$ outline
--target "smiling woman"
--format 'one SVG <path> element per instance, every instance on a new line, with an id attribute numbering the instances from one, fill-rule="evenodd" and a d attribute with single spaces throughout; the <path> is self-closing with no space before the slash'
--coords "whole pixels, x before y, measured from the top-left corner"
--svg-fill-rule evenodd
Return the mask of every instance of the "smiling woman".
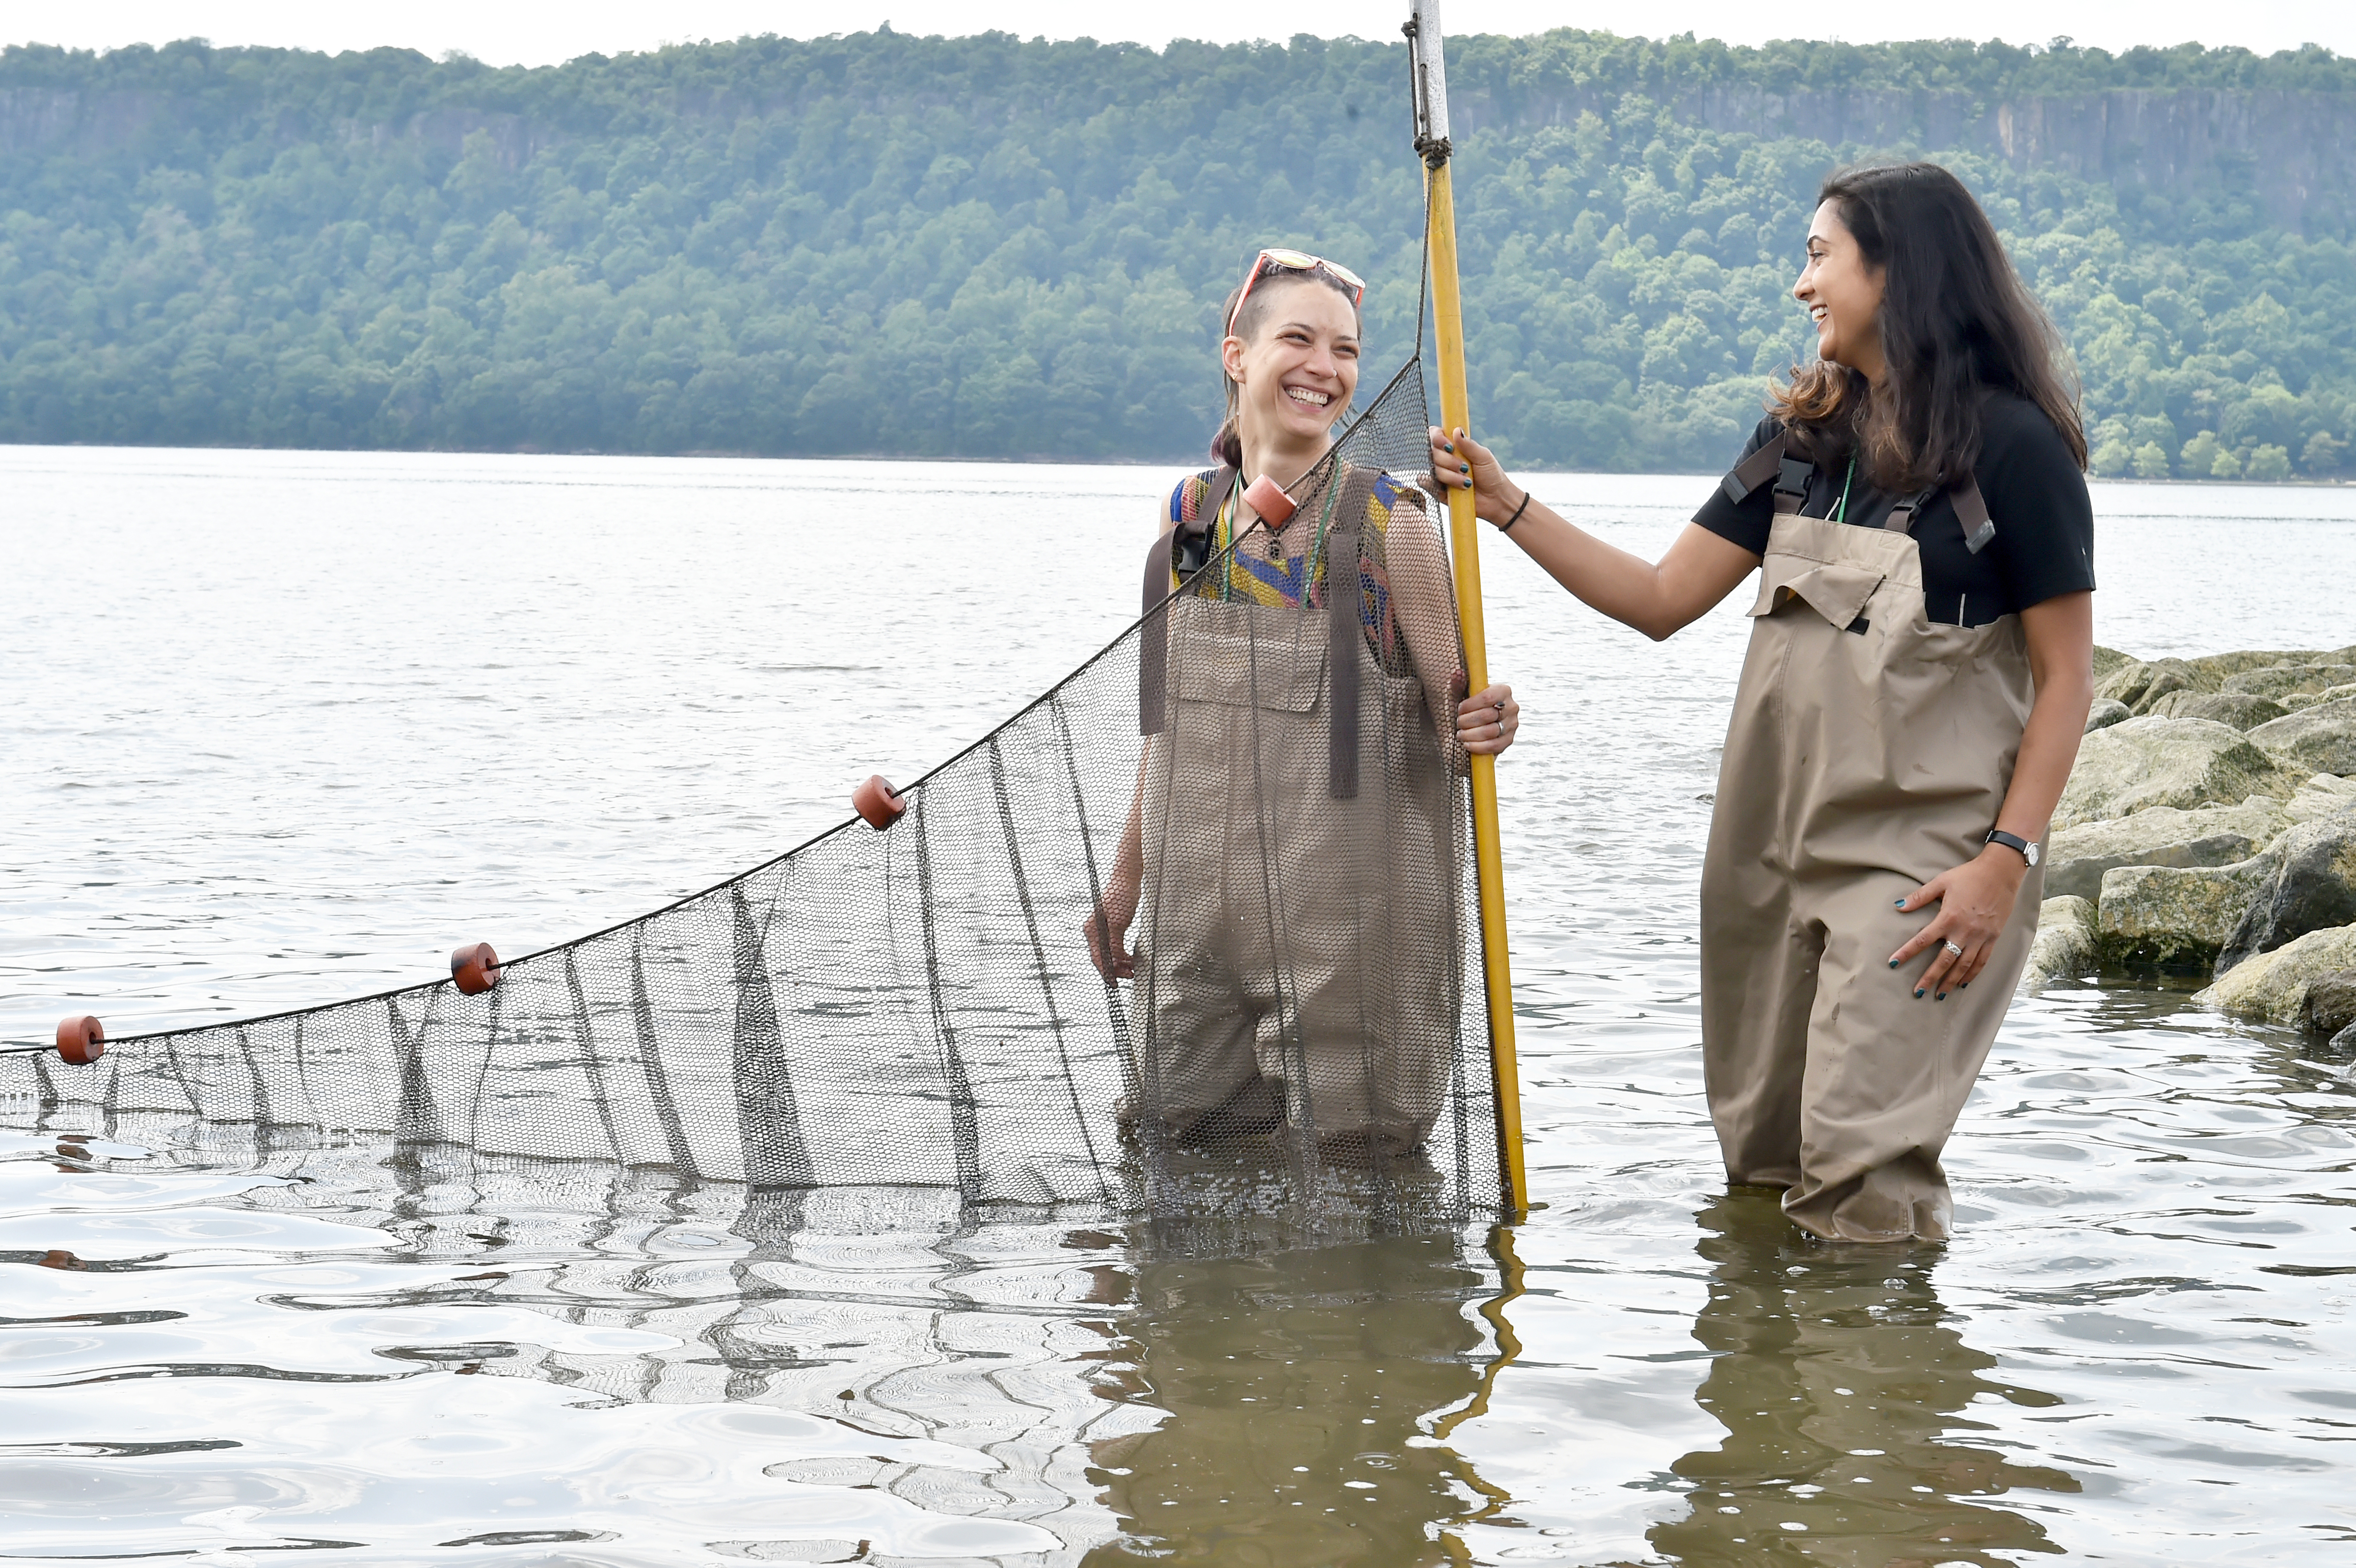
<path id="1" fill-rule="evenodd" d="M 1312 1139 L 1323 1160 L 1377 1167 L 1417 1157 L 1444 1100 L 1456 977 L 1450 964 L 1416 955 L 1453 954 L 1454 906 L 1416 892 L 1445 888 L 1451 782 L 1468 752 L 1498 753 L 1512 743 L 1518 709 L 1503 684 L 1446 706 L 1462 682 L 1450 566 L 1421 491 L 1333 450 L 1333 429 L 1358 389 L 1361 280 L 1344 267 L 1301 251 L 1263 249 L 1224 305 L 1220 355 L 1227 412 L 1212 446 L 1219 467 L 1184 479 L 1172 493 L 1145 584 L 1146 613 L 1167 624 L 1169 700 L 1150 720 L 1130 821 L 1087 931 L 1092 955 L 1108 979 L 1135 975 L 1160 1121 L 1176 1139 L 1275 1134 Z M 1356 755 L 1364 735 L 1371 776 L 1360 798 Z M 1146 925 L 1135 955 L 1125 949 L 1142 901 Z"/>
<path id="2" fill-rule="evenodd" d="M 1731 1183 L 1781 1189 L 1785 1213 L 1816 1234 L 1858 1242 L 1946 1237 L 1953 1209 L 1940 1155 L 2002 1019 L 2038 921 L 2040 841 L 2073 761 L 2091 699 L 2092 525 L 2083 431 L 2062 369 L 2059 335 L 2024 286 L 1973 195 L 1944 167 L 1920 163 L 1837 170 L 1823 185 L 1794 293 L 1816 328 L 1818 358 L 1778 389 L 1741 458 L 1657 565 L 1609 547 L 1530 498 L 1464 431 L 1431 432 L 1435 477 L 1475 491 L 1478 507 L 1575 595 L 1657 640 L 1689 624 L 1759 571 L 1751 643 L 1728 731 L 1701 891 L 1703 1052 L 1711 1107 Z"/>

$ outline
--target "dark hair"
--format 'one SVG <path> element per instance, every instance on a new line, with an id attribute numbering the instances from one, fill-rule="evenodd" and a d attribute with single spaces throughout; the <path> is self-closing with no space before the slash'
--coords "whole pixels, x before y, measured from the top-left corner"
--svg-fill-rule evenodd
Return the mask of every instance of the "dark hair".
<path id="1" fill-rule="evenodd" d="M 1879 385 L 1841 365 L 1821 361 L 1794 369 L 1790 386 L 1772 386 L 1767 407 L 1791 429 L 1808 455 L 1820 461 L 1855 450 L 1874 484 L 1900 494 L 1961 482 L 1980 454 L 1983 395 L 1988 389 L 2011 392 L 2036 405 L 2053 424 L 2083 469 L 2087 449 L 2065 344 L 2053 322 L 2023 284 L 1986 214 L 1961 180 L 1937 164 L 1913 162 L 1837 168 L 1823 183 L 1818 200 L 1833 202 L 1867 262 L 1885 276 L 1878 323 L 1886 371 Z"/>
<path id="2" fill-rule="evenodd" d="M 1240 283 L 1226 295 L 1220 312 L 1221 345 L 1229 335 L 1253 341 L 1266 318 L 1270 302 L 1280 286 L 1315 282 L 1333 289 L 1347 301 L 1351 291 L 1322 269 L 1308 272 L 1267 268 L 1238 313 L 1237 302 L 1247 284 Z M 1226 376 L 1223 355 L 1220 363 L 1224 399 L 1224 417 L 1209 445 L 1213 462 L 1241 470 L 1242 457 L 1238 421 L 1239 406 L 1238 387 Z M 1359 308 L 1353 301 L 1354 315 Z"/>

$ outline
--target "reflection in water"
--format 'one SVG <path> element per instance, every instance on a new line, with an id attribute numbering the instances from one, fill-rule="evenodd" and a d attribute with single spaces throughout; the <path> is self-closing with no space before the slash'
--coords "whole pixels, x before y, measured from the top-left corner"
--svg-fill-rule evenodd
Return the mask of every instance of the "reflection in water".
<path id="1" fill-rule="evenodd" d="M 2061 1469 L 2020 1465 L 1953 1435 L 1987 1429 L 1956 1414 L 1976 1400 L 1994 1398 L 2029 1407 L 2059 1405 L 2055 1396 L 1985 1379 L 1996 1360 L 1965 1345 L 1932 1284 L 1936 1246 L 1828 1245 L 1798 1233 L 1768 1189 L 1738 1188 L 1703 1211 L 1701 1256 L 1711 1265 L 1708 1299 L 1692 1332 L 1715 1359 L 1696 1399 L 1728 1432 L 1718 1449 L 1687 1454 L 1674 1468 L 1694 1485 L 1689 1515 L 1650 1532 L 1661 1553 L 1683 1563 L 1856 1563 L 1861 1568 L 2005 1562 L 1994 1552 L 2058 1552 L 2042 1526 L 2024 1514 L 1971 1500 L 2024 1489 L 2076 1494 L 2080 1484 Z"/>
<path id="2" fill-rule="evenodd" d="M 1141 1260 L 1135 1281 L 1136 1309 L 1124 1324 L 1123 1378 L 1169 1416 L 1151 1431 L 1099 1442 L 1094 1449 L 1106 1496 L 1127 1532 L 1088 1558 L 1095 1564 L 1153 1557 L 1237 1565 L 1362 1564 L 1381 1568 L 1451 1561 L 1440 1529 L 1484 1510 L 1487 1501 L 1464 1460 L 1424 1433 L 1435 1412 L 1464 1403 L 1480 1385 L 1474 1354 L 1483 1340 L 1464 1310 L 1484 1282 L 1454 1237 L 1389 1239 L 1255 1257 Z"/>
<path id="3" fill-rule="evenodd" d="M 1489 575 L 1491 630 L 1531 711 L 1571 717 L 1568 737 L 1515 750 L 1505 839 L 1534 1177 L 1549 1207 L 1517 1231 L 1532 1288 L 1507 1310 L 1527 1349 L 1478 1418 L 1430 1430 L 1481 1474 L 1417 1446 L 1400 1405 L 1462 1398 L 1458 1272 L 1490 1273 L 1477 1248 L 1367 1248 L 1362 1307 L 1330 1308 L 1338 1344 L 1415 1315 L 1431 1333 L 1411 1354 L 1346 1355 L 1322 1428 L 1434 1467 L 1414 1486 L 1248 1493 L 1265 1446 L 1218 1452 L 1219 1406 L 1162 1362 L 1218 1368 L 1263 1308 L 1280 1345 L 1316 1313 L 1321 1264 L 1194 1266 L 1138 1239 L 1018 1214 L 968 1232 L 951 1211 L 860 1196 L 746 1215 L 740 1192 L 602 1170 L 417 1168 L 406 1197 L 369 1150 L 273 1157 L 292 1187 L 252 1186 L 251 1150 L 146 1159 L 102 1136 L 0 1136 L 0 1551 L 85 1558 L 241 1549 L 254 1562 L 678 1563 L 724 1559 L 1069 1564 L 1229 1499 L 1224 1551 L 1329 1552 L 1278 1533 L 1353 1495 L 1365 1540 L 1416 1562 L 1441 1527 L 1484 1562 L 1762 1563 L 1983 1561 L 2057 1545 L 2103 1563 L 2252 1561 L 2343 1568 L 2356 1541 L 2346 1463 L 2356 1437 L 2356 1065 L 2292 1030 L 2233 1026 L 2159 988 L 2062 986 L 2016 1005 L 1947 1157 L 1962 1214 L 1950 1248 L 1850 1258 L 1729 1218 L 1696 1052 L 1692 894 L 1746 622 L 1734 601 L 1657 648 L 1567 603 L 1541 570 L 1507 549 Z M 1174 480 L 1133 468 L 110 451 L 4 448 L 9 581 L 31 613 L 0 619 L 0 668 L 40 670 L 42 699 L 0 710 L 0 795 L 20 801 L 0 917 L 0 1039 L 46 1037 L 60 1010 L 193 1022 L 413 980 L 462 937 L 532 946 L 639 912 L 841 819 L 851 777 L 922 772 L 1119 632 L 1143 535 L 1101 523 Z M 2102 641 L 2147 656 L 2347 642 L 2345 596 L 2283 590 L 2356 572 L 2356 490 L 2097 485 L 2108 546 Z M 1584 475 L 1547 481 L 1545 501 L 1648 557 L 1687 526 L 1694 480 Z M 502 566 L 420 587 L 414 565 L 454 534 L 483 540 Z M 854 666 L 869 700 L 855 749 L 826 741 L 842 683 L 811 664 Z M 2022 1409 L 1952 1334 L 1963 1333 L 2062 1406 Z M 2085 1490 L 2040 1493 L 1997 1453 L 2066 1468 Z M 778 527 L 811 507 L 867 520 L 855 530 Z M 1295 1349 L 1252 1362 L 1268 1377 L 1324 1363 Z M 974 552 L 976 531 L 1057 548 Z M 844 593 L 845 581 L 912 583 L 905 594 Z M 1144 1467 L 1100 1456 L 1140 1434 Z M 121 635 L 79 635 L 93 602 Z M 1829 1317 L 1860 1336 L 1820 1356 Z M 290 1540 L 367 1547 L 288 1555 Z"/>
<path id="4" fill-rule="evenodd" d="M 119 1381 L 127 1363 L 170 1368 L 211 1407 L 204 1440 L 108 1457 L 109 1482 L 148 1499 L 147 1512 L 45 1505 L 37 1546 L 56 1553 L 166 1541 L 200 1498 L 241 1507 L 240 1545 L 254 1550 L 328 1538 L 381 1549 L 490 1540 L 661 1541 L 674 1530 L 730 1555 L 802 1561 L 1075 1563 L 1170 1557 L 1229 1563 L 1439 1563 L 1465 1559 L 1440 1528 L 1494 1509 L 1494 1493 L 1428 1431 L 1480 1389 L 1484 1339 L 1469 1309 L 1493 1276 L 1458 1238 L 1390 1238 L 1323 1248 L 1191 1253 L 1171 1236 L 1076 1229 L 1042 1210 L 977 1220 L 952 1191 L 916 1189 L 763 1192 L 591 1164 L 482 1160 L 459 1150 L 376 1146 L 124 1157 L 170 1147 L 162 1126 L 123 1126 L 74 1201 L 103 1205 L 111 1192 L 170 1207 L 176 1185 L 226 1181 L 264 1227 L 329 1221 L 343 1236 L 378 1238 L 365 1270 L 352 1253 L 190 1267 L 146 1243 L 78 1297 L 42 1307 L 40 1319 L 177 1326 L 130 1343 L 117 1328 L 54 1345 L 40 1374 L 49 1387 Z M 241 1479 L 252 1467 L 209 1434 L 283 1427 L 288 1376 L 409 1388 L 473 1433 L 474 1488 L 438 1488 L 429 1509 L 394 1519 L 340 1481 L 355 1453 L 391 1468 L 380 1434 L 320 1427 L 273 1462 L 282 1483 L 266 1497 Z M 0 1502 L 59 1494 L 60 1457 L 32 1456 L 0 1454 Z M 44 1438 L 79 1453 L 116 1413 L 88 1413 Z M 586 1454 L 567 1474 L 531 1473 L 533 1452 Z M 92 1233 L 135 1245 L 114 1221 Z M 63 1215 L 56 1240 L 85 1240 Z M 723 1447 L 698 1458 L 695 1432 Z"/>

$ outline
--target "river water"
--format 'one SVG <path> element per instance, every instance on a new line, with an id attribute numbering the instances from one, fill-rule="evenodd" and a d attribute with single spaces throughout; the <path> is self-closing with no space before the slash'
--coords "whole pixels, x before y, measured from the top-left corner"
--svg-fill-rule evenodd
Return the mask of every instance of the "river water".
<path id="1" fill-rule="evenodd" d="M 1745 624 L 1733 603 L 1660 647 L 1590 616 L 1508 548 L 1487 556 L 1494 665 L 1527 703 L 1526 737 L 1501 771 L 1533 1191 L 1542 1207 L 1514 1230 L 1235 1259 L 1159 1254 L 1135 1233 L 1041 1223 L 887 1227 L 847 1196 L 771 1202 L 635 1172 L 464 1178 L 354 1148 L 235 1162 L 0 1119 L 0 1554 L 30 1562 L 174 1555 L 206 1563 L 1999 1563 L 2062 1552 L 2121 1563 L 2347 1563 L 2354 1549 L 2356 1080 L 2299 1035 L 2227 1023 L 2176 990 L 2070 985 L 2017 1003 L 1949 1155 L 1961 1234 L 1947 1247 L 1858 1248 L 1807 1241 L 1758 1200 L 1726 1197 L 1701 1099 L 1695 991 L 1694 886 Z M 839 819 L 857 778 L 916 774 L 1073 666 L 1125 624 L 1162 470 L 1 448 L 0 1038 L 40 1039 L 68 1009 L 131 1028 L 256 1012 L 431 977 L 460 939 L 531 949 L 709 884 Z M 2141 655 L 2356 642 L 2356 491 L 2258 487 L 2100 485 L 2098 637 Z M 1631 549 L 1663 548 L 1708 480 L 1545 476 L 1538 495 Z"/>

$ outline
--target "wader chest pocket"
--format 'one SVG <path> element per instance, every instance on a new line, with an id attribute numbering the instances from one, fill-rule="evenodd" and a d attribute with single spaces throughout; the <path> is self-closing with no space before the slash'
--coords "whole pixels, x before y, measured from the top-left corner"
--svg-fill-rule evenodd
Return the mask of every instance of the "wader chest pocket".
<path id="1" fill-rule="evenodd" d="M 1771 615 L 1794 600 L 1804 602 L 1836 629 L 1862 633 L 1869 624 L 1863 615 L 1867 605 L 1886 577 L 1882 571 L 1837 562 L 1812 563 L 1793 557 L 1771 556 L 1765 564 L 1760 595 L 1749 613 L 1753 618 Z"/>
<path id="2" fill-rule="evenodd" d="M 1178 602 L 1170 629 L 1169 655 L 1173 691 L 1181 699 L 1301 713 L 1314 711 L 1323 694 L 1328 640 L 1324 615 L 1309 612 L 1198 600 Z"/>

